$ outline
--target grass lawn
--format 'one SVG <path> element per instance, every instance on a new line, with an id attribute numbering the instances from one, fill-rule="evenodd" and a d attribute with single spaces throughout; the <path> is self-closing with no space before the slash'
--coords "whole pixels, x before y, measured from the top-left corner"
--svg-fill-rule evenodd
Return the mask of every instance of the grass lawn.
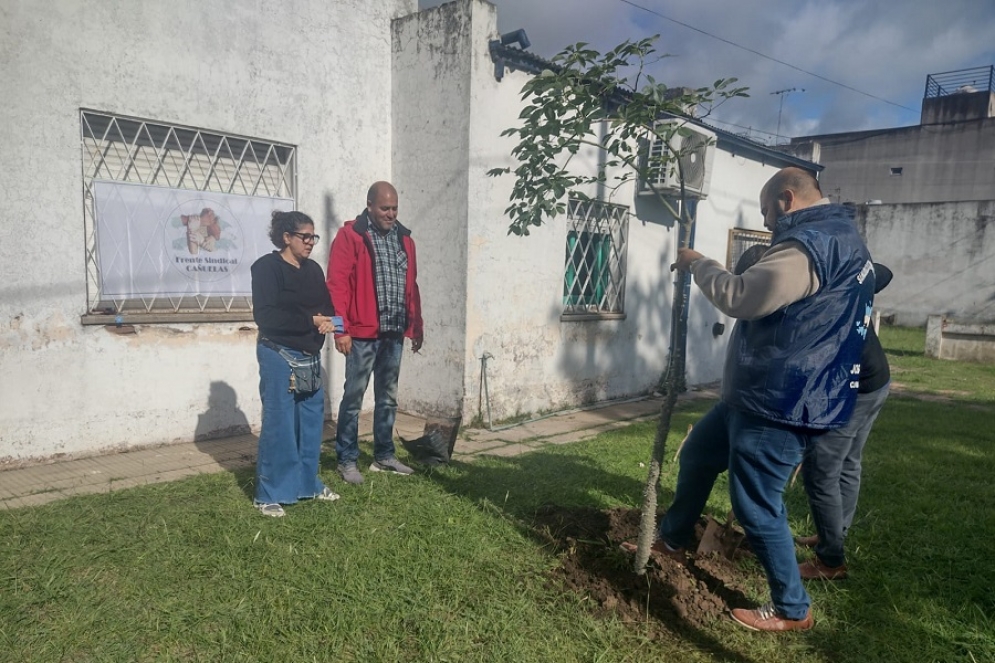
<path id="1" fill-rule="evenodd" d="M 409 478 L 371 474 L 362 487 L 345 486 L 334 478 L 332 452 L 326 452 L 324 478 L 344 495 L 342 501 L 291 506 L 285 519 L 265 519 L 250 507 L 252 472 L 222 473 L 0 513 L 0 661 L 278 661 L 426 661 L 593 662 L 658 660 L 764 662 L 906 661 L 995 662 L 995 568 L 989 559 L 995 536 L 995 367 L 923 359 L 923 330 L 883 328 L 881 337 L 891 361 L 897 386 L 879 418 L 865 452 L 863 494 L 848 546 L 851 579 L 838 583 L 809 585 L 818 626 L 811 632 L 778 636 L 748 632 L 723 619 L 696 631 L 680 625 L 654 630 L 597 614 L 585 596 L 561 587 L 548 573 L 559 564 L 556 555 L 529 527 L 537 506 L 638 507 L 655 423 L 641 423 L 582 443 L 548 448 L 518 457 L 484 459 Z M 788 490 L 789 515 L 797 533 L 811 532 L 801 483 Z M 691 402 L 674 417 L 673 430 L 683 432 L 711 403 Z M 708 508 L 721 517 L 729 507 L 724 484 L 718 485 Z M 743 570 L 761 600 L 765 593 L 760 571 L 748 562 Z M 675 468 L 666 466 L 661 504 L 672 495 Z"/>

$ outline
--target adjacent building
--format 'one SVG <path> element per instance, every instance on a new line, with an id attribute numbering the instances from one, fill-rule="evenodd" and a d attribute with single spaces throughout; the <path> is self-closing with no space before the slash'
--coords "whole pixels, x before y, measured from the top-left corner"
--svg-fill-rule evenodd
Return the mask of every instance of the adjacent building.
<path id="1" fill-rule="evenodd" d="M 817 162 L 824 168 L 819 179 L 825 194 L 835 201 L 857 203 L 857 217 L 874 259 L 886 264 L 895 272 L 895 281 L 876 299 L 879 311 L 901 325 L 924 325 L 929 316 L 946 316 L 960 321 L 978 323 L 995 321 L 995 65 L 927 75 L 919 125 L 794 138 L 786 149 L 790 154 Z"/>

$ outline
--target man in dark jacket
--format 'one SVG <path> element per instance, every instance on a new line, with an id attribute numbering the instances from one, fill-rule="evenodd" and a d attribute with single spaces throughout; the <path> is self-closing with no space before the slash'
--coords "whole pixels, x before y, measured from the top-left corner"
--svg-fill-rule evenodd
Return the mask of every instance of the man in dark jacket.
<path id="1" fill-rule="evenodd" d="M 397 388 L 404 338 L 410 338 L 413 352 L 418 352 L 424 340 L 415 248 L 410 231 L 397 221 L 398 197 L 396 189 L 388 182 L 377 182 L 369 188 L 366 209 L 357 219 L 347 222 L 337 234 L 331 248 L 327 272 L 327 285 L 336 315 L 342 316 L 344 332 L 335 335 L 335 349 L 347 357 L 344 390 L 337 421 L 336 448 L 339 475 L 348 483 L 361 484 L 364 478 L 358 469 L 358 419 L 371 374 L 374 381 L 374 435 L 372 471 L 409 475 L 414 470 L 397 460 L 393 441 Z"/>
<path id="2" fill-rule="evenodd" d="M 802 475 L 817 534 L 796 539 L 799 545 L 815 548 L 815 557 L 798 565 L 802 579 L 842 580 L 848 573 L 844 551 L 844 541 L 854 518 L 860 489 L 862 452 L 872 427 L 888 396 L 890 385 L 890 367 L 879 340 L 872 325 L 868 330 L 860 365 L 858 394 L 854 411 L 847 425 L 815 438 L 806 451 L 802 468 Z M 885 266 L 875 262 L 875 294 L 885 288 L 892 279 L 892 272 Z"/>
<path id="3" fill-rule="evenodd" d="M 718 309 L 737 319 L 727 351 L 721 399 L 693 430 L 682 450 L 675 500 L 660 522 L 655 551 L 678 558 L 691 539 L 717 475 L 728 469 L 732 508 L 767 576 L 773 602 L 756 609 L 733 609 L 733 620 L 749 629 L 765 631 L 807 630 L 813 626 L 809 597 L 802 584 L 783 500 L 783 489 L 813 436 L 845 425 L 854 407 L 860 357 L 870 318 L 874 281 L 870 256 L 845 209 L 823 198 L 816 179 L 803 169 L 787 168 L 777 172 L 761 190 L 760 203 L 766 227 L 772 231 L 772 245 L 757 264 L 739 276 L 728 272 L 721 264 L 689 249 L 681 249 L 673 268 L 691 272 L 698 287 Z"/>

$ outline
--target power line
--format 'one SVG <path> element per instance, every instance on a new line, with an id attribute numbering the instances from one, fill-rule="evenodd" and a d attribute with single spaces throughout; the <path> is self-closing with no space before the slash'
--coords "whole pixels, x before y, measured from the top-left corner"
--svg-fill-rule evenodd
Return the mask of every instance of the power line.
<path id="1" fill-rule="evenodd" d="M 915 113 L 915 109 L 910 108 L 881 97 L 865 92 L 848 85 L 807 70 L 718 36 L 688 24 L 664 15 L 652 9 L 638 4 L 630 0 L 618 0 L 623 3 L 655 15 L 661 18 L 709 37 L 761 57 L 832 84 L 862 95 Z"/>
<path id="2" fill-rule="evenodd" d="M 707 123 L 712 124 L 720 124 L 735 127 L 746 130 L 749 132 L 759 133 L 776 138 L 779 136 L 775 132 L 771 132 L 759 129 L 755 127 L 743 125 L 731 122 L 720 120 L 713 117 L 707 117 Z"/>

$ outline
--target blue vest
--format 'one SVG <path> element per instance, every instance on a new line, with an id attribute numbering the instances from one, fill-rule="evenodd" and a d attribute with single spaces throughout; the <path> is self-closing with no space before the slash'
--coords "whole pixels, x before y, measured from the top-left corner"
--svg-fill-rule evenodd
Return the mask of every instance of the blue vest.
<path id="1" fill-rule="evenodd" d="M 870 256 L 846 209 L 839 205 L 816 205 L 785 216 L 777 221 L 771 245 L 787 241 L 799 242 L 809 255 L 821 285 L 816 293 L 760 319 L 737 321 L 731 336 L 724 369 L 722 399 L 733 407 L 777 422 L 814 430 L 839 428 L 848 422 L 853 409 L 859 384 L 860 358 L 869 323 L 874 291 L 874 274 Z"/>

